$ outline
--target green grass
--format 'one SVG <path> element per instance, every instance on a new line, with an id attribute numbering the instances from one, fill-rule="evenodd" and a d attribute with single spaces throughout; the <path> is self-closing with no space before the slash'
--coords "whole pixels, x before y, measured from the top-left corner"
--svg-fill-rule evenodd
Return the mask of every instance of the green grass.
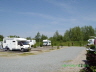
<path id="1" fill-rule="evenodd" d="M 68 41 L 66 42 L 53 42 L 53 45 L 56 46 L 83 46 L 87 44 L 87 41 Z"/>
<path id="2" fill-rule="evenodd" d="M 36 55 L 33 53 L 21 53 L 23 54 L 19 54 L 19 56 L 25 56 L 32 55 Z"/>
<path id="3" fill-rule="evenodd" d="M 23 53 L 19 53 L 7 52 L 0 52 L 0 57 L 8 57 L 21 56 L 25 56 L 32 55 L 36 55 L 33 53 L 25 53 L 27 52 Z"/>

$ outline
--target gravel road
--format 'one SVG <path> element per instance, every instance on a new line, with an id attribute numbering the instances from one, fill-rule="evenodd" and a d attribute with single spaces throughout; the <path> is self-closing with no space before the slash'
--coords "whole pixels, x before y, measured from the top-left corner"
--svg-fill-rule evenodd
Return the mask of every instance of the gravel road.
<path id="1" fill-rule="evenodd" d="M 54 50 L 50 52 L 42 53 L 43 54 L 34 55 L 19 57 L 11 57 L 7 58 L 9 57 L 3 58 L 5 57 L 0 57 L 0 72 L 60 72 L 60 70 L 58 69 L 62 68 L 62 65 L 70 63 L 70 62 L 67 61 L 71 61 L 79 55 L 81 51 L 85 49 L 85 47 L 66 47 L 68 48 L 63 48 L 58 50 Z"/>

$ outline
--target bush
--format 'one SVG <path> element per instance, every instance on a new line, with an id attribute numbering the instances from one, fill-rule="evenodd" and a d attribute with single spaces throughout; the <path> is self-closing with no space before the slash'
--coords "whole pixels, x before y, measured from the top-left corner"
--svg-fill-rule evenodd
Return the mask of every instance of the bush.
<path id="1" fill-rule="evenodd" d="M 91 45 L 89 46 L 91 49 L 95 49 L 95 45 Z"/>
<path id="2" fill-rule="evenodd" d="M 62 42 L 61 44 L 60 42 L 60 46 L 63 46 Z"/>
<path id="3" fill-rule="evenodd" d="M 68 46 L 70 46 L 70 43 L 68 43 Z"/>
<path id="4" fill-rule="evenodd" d="M 28 48 L 28 51 L 31 51 L 31 48 Z"/>
<path id="5" fill-rule="evenodd" d="M 80 46 L 82 46 L 82 43 L 80 41 Z"/>
<path id="6" fill-rule="evenodd" d="M 86 64 L 90 67 L 86 67 L 80 70 L 79 72 L 96 72 L 96 54 L 94 52 L 96 51 L 87 51 L 86 58 Z M 94 45 L 90 45 L 90 48 L 94 49 L 92 48 L 96 47 Z"/>
<path id="7" fill-rule="evenodd" d="M 51 45 L 53 49 L 53 42 Z"/>
<path id="8" fill-rule="evenodd" d="M 44 46 L 43 45 L 43 43 L 40 43 L 40 47 Z"/>
<path id="9" fill-rule="evenodd" d="M 36 44 L 34 44 L 33 47 L 36 48 Z"/>
<path id="10" fill-rule="evenodd" d="M 57 49 L 60 49 L 59 45 L 58 47 L 57 45 Z"/>
<path id="11" fill-rule="evenodd" d="M 34 45 L 31 45 L 32 48 Z"/>
<path id="12" fill-rule="evenodd" d="M 92 72 L 96 72 L 96 66 L 92 66 L 90 67 L 92 71 Z"/>

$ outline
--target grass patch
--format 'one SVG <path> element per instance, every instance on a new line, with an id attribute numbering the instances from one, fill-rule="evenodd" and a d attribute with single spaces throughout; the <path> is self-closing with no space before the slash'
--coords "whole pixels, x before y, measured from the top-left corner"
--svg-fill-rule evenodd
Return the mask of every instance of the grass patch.
<path id="1" fill-rule="evenodd" d="M 54 49 L 48 49 L 51 50 L 56 50 Z"/>
<path id="2" fill-rule="evenodd" d="M 8 52 L 0 52 L 0 57 L 7 57 L 16 56 L 17 54 L 12 53 Z"/>
<path id="3" fill-rule="evenodd" d="M 32 55 L 36 55 L 33 53 L 19 53 L 7 52 L 0 52 L 0 57 L 8 57 L 21 56 L 25 56 Z"/>
<path id="4" fill-rule="evenodd" d="M 48 51 L 43 51 L 46 52 L 50 52 L 50 50 L 46 50 Z"/>
<path id="5" fill-rule="evenodd" d="M 32 55 L 36 55 L 33 53 L 21 53 L 23 54 L 19 54 L 19 56 L 25 56 Z"/>

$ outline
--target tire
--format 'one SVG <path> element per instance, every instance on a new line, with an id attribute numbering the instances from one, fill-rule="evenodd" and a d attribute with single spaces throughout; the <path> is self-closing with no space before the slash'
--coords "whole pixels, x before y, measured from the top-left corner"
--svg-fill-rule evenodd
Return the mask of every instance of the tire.
<path id="1" fill-rule="evenodd" d="M 5 50 L 5 51 L 9 51 L 10 50 L 6 45 Z"/>
<path id="2" fill-rule="evenodd" d="M 24 48 L 21 48 L 21 52 L 24 52 Z"/>
<path id="3" fill-rule="evenodd" d="M 10 51 L 9 47 L 8 49 L 7 47 L 7 51 Z"/>

